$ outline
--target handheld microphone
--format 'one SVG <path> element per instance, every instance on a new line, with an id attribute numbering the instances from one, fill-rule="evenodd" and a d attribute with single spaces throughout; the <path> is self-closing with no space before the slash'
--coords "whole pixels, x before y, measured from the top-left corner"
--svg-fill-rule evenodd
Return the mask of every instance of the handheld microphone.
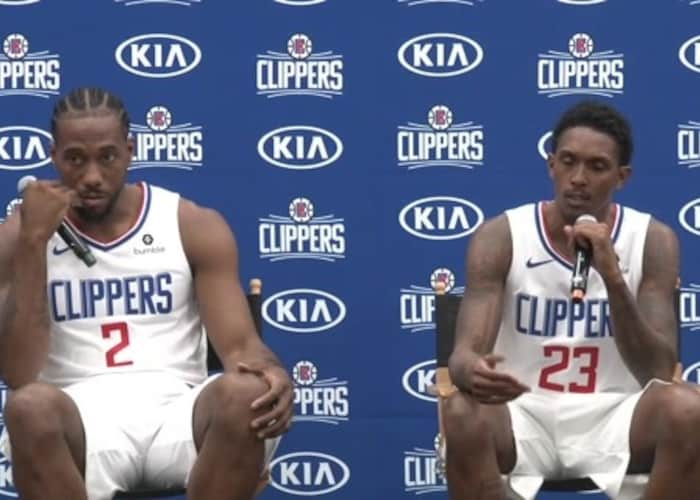
<path id="1" fill-rule="evenodd" d="M 56 232 L 79 259 L 84 262 L 86 266 L 91 267 L 97 262 L 89 248 L 79 235 L 75 232 L 69 224 L 68 225 L 64 219 L 59 226 Z M 28 184 L 37 180 L 33 175 L 28 175 L 21 177 L 17 184 L 18 193 L 22 195 Z"/>
<path id="2" fill-rule="evenodd" d="M 590 248 L 586 248 L 575 242 L 575 255 L 573 271 L 571 279 L 571 298 L 574 303 L 581 303 L 586 293 L 592 253 Z M 575 224 L 587 223 L 592 222 L 594 223 L 598 221 L 594 216 L 587 214 L 582 214 L 576 219 Z"/>

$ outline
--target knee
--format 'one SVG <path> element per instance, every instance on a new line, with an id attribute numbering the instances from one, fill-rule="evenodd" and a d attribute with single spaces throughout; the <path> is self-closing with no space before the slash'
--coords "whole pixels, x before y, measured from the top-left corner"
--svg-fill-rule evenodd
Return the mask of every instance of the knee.
<path id="1" fill-rule="evenodd" d="M 659 405 L 661 426 L 660 431 L 661 436 L 675 443 L 692 444 L 694 449 L 700 438 L 697 434 L 697 430 L 700 426 L 700 394 L 685 385 L 679 384 L 673 384 L 664 388 L 663 394 Z"/>
<path id="2" fill-rule="evenodd" d="M 442 417 L 446 440 L 450 443 L 463 443 L 471 445 L 487 442 L 490 438 L 490 426 L 479 406 L 481 406 L 468 395 L 458 391 L 442 401 Z"/>
<path id="3" fill-rule="evenodd" d="M 61 393 L 56 387 L 40 383 L 33 383 L 9 393 L 4 412 L 4 418 L 10 434 L 14 437 L 13 446 L 57 434 L 62 432 L 60 413 Z"/>
<path id="4" fill-rule="evenodd" d="M 264 380 L 257 376 L 245 373 L 225 373 L 213 382 L 213 397 L 219 402 L 213 415 L 213 424 L 218 425 L 241 427 L 241 422 L 250 422 L 255 416 L 255 412 L 250 408 L 253 402 L 267 391 L 268 385 Z"/>

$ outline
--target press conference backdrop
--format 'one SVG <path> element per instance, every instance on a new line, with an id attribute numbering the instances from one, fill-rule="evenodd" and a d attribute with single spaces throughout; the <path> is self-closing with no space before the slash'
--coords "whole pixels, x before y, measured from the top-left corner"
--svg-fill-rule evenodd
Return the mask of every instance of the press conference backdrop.
<path id="1" fill-rule="evenodd" d="M 698 302 L 700 231 L 700 118 L 700 6 L 698 1 L 566 0 L 83 0 L 0 0 L 0 201 L 10 210 L 20 176 L 52 177 L 48 123 L 55 97 L 76 86 L 101 85 L 124 97 L 132 119 L 136 150 L 129 178 L 167 187 L 222 212 L 238 236 L 243 280 L 260 276 L 264 282 L 265 338 L 294 376 L 296 422 L 273 462 L 271 484 L 261 497 L 269 499 L 316 495 L 336 499 L 446 498 L 445 482 L 435 469 L 433 446 L 436 430 L 434 399 L 425 391 L 435 378 L 432 284 L 443 279 L 454 294 L 464 290 L 463 256 L 471 234 L 483 220 L 511 206 L 552 196 L 544 160 L 553 122 L 561 111 L 583 96 L 611 102 L 631 117 L 637 141 L 634 176 L 617 200 L 650 212 L 676 229 L 683 247 L 682 352 L 686 379 L 697 381 L 700 358 Z M 16 498 L 9 461 L 0 457 L 0 498 Z"/>

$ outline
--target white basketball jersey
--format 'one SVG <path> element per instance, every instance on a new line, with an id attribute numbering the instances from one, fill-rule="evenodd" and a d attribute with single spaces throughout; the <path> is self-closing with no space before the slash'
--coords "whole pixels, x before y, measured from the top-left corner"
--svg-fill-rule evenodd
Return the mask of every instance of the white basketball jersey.
<path id="1" fill-rule="evenodd" d="M 512 260 L 506 283 L 503 317 L 494 349 L 495 353 L 505 355 L 505 362 L 498 367 L 513 375 L 529 386 L 533 392 L 549 393 L 636 392 L 641 387 L 626 366 L 619 353 L 614 340 L 606 289 L 600 274 L 594 268 L 590 269 L 586 295 L 582 303 L 574 304 L 569 297 L 573 264 L 556 251 L 548 237 L 543 215 L 544 202 L 526 205 L 506 211 L 512 239 Z M 626 207 L 614 204 L 615 216 L 611 235 L 623 275 L 632 295 L 635 299 L 642 276 L 643 252 L 650 216 Z"/>
<path id="2" fill-rule="evenodd" d="M 83 380 L 88 377 L 122 372 L 137 373 L 168 373 L 190 384 L 199 384 L 206 376 L 206 342 L 195 301 L 190 267 L 181 243 L 178 219 L 179 194 L 141 182 L 143 201 L 138 219 L 126 233 L 114 241 L 106 242 L 97 241 L 76 230 L 89 245 L 98 263 L 89 268 L 73 254 L 59 236 L 55 235 L 49 240 L 47 248 L 47 280 L 48 310 L 51 322 L 51 339 L 48 360 L 39 378 L 62 387 Z"/>

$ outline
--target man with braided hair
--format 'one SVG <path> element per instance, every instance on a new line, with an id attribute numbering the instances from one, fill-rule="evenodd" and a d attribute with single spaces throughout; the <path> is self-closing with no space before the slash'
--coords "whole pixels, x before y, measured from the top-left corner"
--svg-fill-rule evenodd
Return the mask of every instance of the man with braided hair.
<path id="1" fill-rule="evenodd" d="M 51 155 L 61 180 L 32 182 L 25 188 L 22 207 L 0 227 L 0 373 L 12 390 L 5 409 L 6 432 L 0 441 L 5 454 L 11 452 L 15 484 L 23 500 L 107 500 L 117 491 L 141 485 L 158 488 L 187 485 L 189 499 L 251 499 L 278 437 L 290 427 L 292 412 L 292 386 L 285 369 L 257 335 L 239 282 L 237 249 L 234 236 L 222 216 L 162 188 L 144 183 L 127 184 L 126 177 L 134 147 L 128 133 L 130 120 L 120 98 L 100 88 L 79 88 L 60 99 L 54 109 L 51 126 L 54 142 Z M 88 243 L 98 263 L 89 268 L 76 258 L 54 232 L 64 220 Z M 224 374 L 207 378 L 204 327 L 224 366 Z"/>

